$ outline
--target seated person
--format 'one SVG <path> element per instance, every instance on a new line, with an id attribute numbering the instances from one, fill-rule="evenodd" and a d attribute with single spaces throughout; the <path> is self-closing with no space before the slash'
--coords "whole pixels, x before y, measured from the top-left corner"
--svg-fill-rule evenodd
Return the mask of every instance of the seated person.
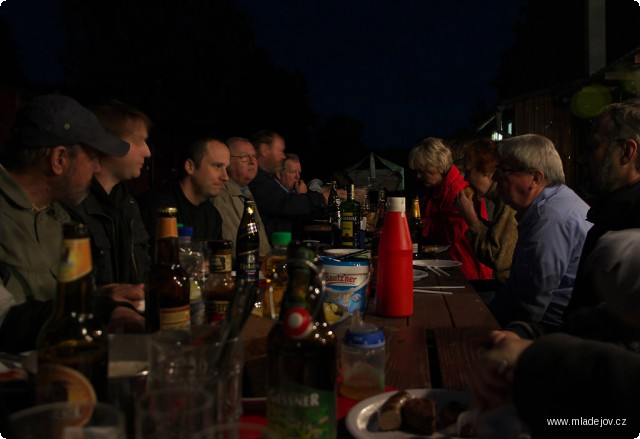
<path id="1" fill-rule="evenodd" d="M 637 274 L 640 269 L 640 228 L 609 232 L 601 237 L 590 255 L 584 262 L 588 279 L 603 302 L 601 311 L 607 313 L 610 326 L 608 333 L 613 336 L 614 328 L 626 328 L 605 342 L 590 340 L 562 333 L 545 335 L 534 341 L 521 339 L 508 331 L 496 331 L 491 335 L 493 347 L 481 356 L 471 372 L 470 386 L 480 409 L 492 409 L 512 400 L 520 415 L 539 437 L 565 437 L 569 432 L 587 434 L 588 428 L 604 437 L 618 437 L 621 433 L 633 438 L 640 430 L 639 420 L 636 415 L 635 400 L 640 387 L 638 368 L 640 364 L 639 346 L 640 336 L 640 281 Z M 601 426 L 574 427 L 571 431 L 564 427 L 547 425 L 546 418 L 587 418 L 591 417 L 626 418 L 626 425 L 611 425 L 604 433 Z"/>
<path id="2" fill-rule="evenodd" d="M 286 157 L 282 164 L 281 169 L 277 170 L 275 174 L 276 179 L 286 192 L 303 193 L 307 193 L 308 188 L 304 181 L 300 179 L 302 170 L 300 160 L 298 154 L 286 153 Z"/>
<path id="3" fill-rule="evenodd" d="M 109 101 L 90 107 L 106 131 L 129 143 L 130 147 L 128 154 L 122 157 L 115 157 L 105 154 L 100 154 L 100 170 L 95 175 L 91 185 L 89 195 L 79 206 L 65 206 L 73 219 L 88 225 L 91 237 L 93 263 L 96 268 L 96 283 L 98 287 L 108 286 L 131 290 L 132 294 L 144 297 L 144 283 L 147 279 L 151 263 L 149 236 L 144 226 L 137 202 L 124 183 L 140 176 L 144 161 L 152 155 L 146 142 L 151 124 L 150 119 L 143 113 L 138 110 L 118 101 Z M 139 331 L 144 331 L 144 326 Z"/>
<path id="4" fill-rule="evenodd" d="M 94 173 L 100 170 L 98 152 L 121 157 L 128 153 L 130 145 L 105 131 L 94 114 L 69 97 L 61 95 L 44 95 L 25 102 L 18 110 L 11 138 L 1 160 L 0 173 L 0 314 L 0 351 L 19 352 L 34 349 L 37 335 L 50 314 L 57 289 L 57 276 L 63 235 L 61 226 L 70 221 L 69 215 L 59 203 L 78 205 L 87 196 Z M 119 321 L 123 327 L 139 324 L 141 317 L 136 311 L 123 306 L 96 307 L 96 312 L 103 322 Z M 96 293 L 108 295 L 113 301 L 128 302 L 135 307 L 139 298 L 129 298 L 122 290 L 112 289 Z"/>
<path id="5" fill-rule="evenodd" d="M 178 181 L 171 181 L 151 190 L 140 199 L 145 224 L 153 239 L 155 239 L 155 229 L 156 213 L 158 209 L 168 207 L 176 207 L 178 211 L 177 216 L 177 222 L 193 228 L 192 240 L 197 241 L 222 239 L 222 220 L 219 212 L 211 202 L 211 197 L 217 196 L 221 192 L 228 177 L 226 170 L 230 163 L 230 156 L 229 149 L 225 143 L 213 138 L 205 138 L 194 141 L 184 152 L 184 158 L 181 162 L 180 175 Z"/>
<path id="6" fill-rule="evenodd" d="M 441 139 L 429 137 L 424 139 L 411 149 L 409 156 L 409 167 L 416 171 L 418 180 L 422 181 L 427 190 L 426 196 L 421 204 L 425 206 L 421 216 L 423 222 L 422 241 L 428 244 L 451 245 L 450 252 L 452 258 L 462 263 L 460 268 L 467 279 L 490 279 L 492 275 L 491 269 L 480 262 L 473 249 L 465 233 L 469 227 L 455 205 L 456 196 L 468 185 L 458 169 L 453 164 L 451 152 Z M 483 200 L 479 200 L 481 216 L 486 219 L 487 215 Z"/>
<path id="7" fill-rule="evenodd" d="M 585 220 L 588 206 L 578 195 L 564 184 L 564 174 L 560 157 L 552 142 L 544 136 L 530 134 L 514 137 L 501 142 L 498 147 L 498 164 L 493 177 L 497 182 L 499 192 L 507 204 L 515 210 L 518 223 L 518 241 L 515 248 L 509 278 L 503 288 L 497 291 L 489 306 L 499 323 L 504 326 L 515 320 L 538 322 L 551 326 L 560 326 L 563 322 L 563 313 L 570 299 L 583 244 L 591 224 Z"/>
<path id="8" fill-rule="evenodd" d="M 254 198 L 248 186 L 258 173 L 258 164 L 255 149 L 249 140 L 241 137 L 231 137 L 227 142 L 230 152 L 230 165 L 227 170 L 229 178 L 225 183 L 221 192 L 211 200 L 218 210 L 222 218 L 222 237 L 233 242 L 232 254 L 235 259 L 237 232 L 243 215 L 245 198 Z M 270 250 L 269 239 L 260 216 L 259 209 L 256 208 L 255 216 L 260 240 L 260 256 L 267 254 Z"/>
<path id="9" fill-rule="evenodd" d="M 258 157 L 259 168 L 257 176 L 248 184 L 250 188 L 269 237 L 275 231 L 292 231 L 294 239 L 299 239 L 303 236 L 302 227 L 304 222 L 319 218 L 326 217 L 327 201 L 330 187 L 323 188 L 323 193 L 307 191 L 304 182 L 299 182 L 297 192 L 286 192 L 280 184 L 275 180 L 275 174 L 281 167 L 282 163 L 286 157 L 284 153 L 285 147 L 284 139 L 278 134 L 270 131 L 259 131 L 252 140 Z"/>
<path id="10" fill-rule="evenodd" d="M 468 225 L 466 235 L 474 251 L 482 263 L 493 269 L 493 273 L 499 287 L 505 283 L 508 278 L 514 250 L 517 240 L 517 223 L 515 219 L 515 211 L 507 205 L 497 191 L 497 184 L 492 178 L 497 165 L 496 146 L 494 141 L 482 139 L 476 139 L 466 144 L 464 148 L 464 177 L 473 191 L 473 195 L 467 195 L 464 190 L 459 193 L 455 204 Z M 493 204 L 493 215 L 490 221 L 480 217 L 476 211 L 478 202 L 481 198 L 490 200 Z"/>

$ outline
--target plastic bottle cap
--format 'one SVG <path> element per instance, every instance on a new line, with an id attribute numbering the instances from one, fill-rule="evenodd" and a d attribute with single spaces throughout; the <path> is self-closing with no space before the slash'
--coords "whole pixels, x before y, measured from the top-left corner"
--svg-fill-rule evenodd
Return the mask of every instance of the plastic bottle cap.
<path id="1" fill-rule="evenodd" d="M 355 347 L 372 348 L 383 346 L 385 342 L 384 333 L 374 325 L 370 324 L 364 324 L 349 328 L 345 334 L 345 344 Z"/>
<path id="2" fill-rule="evenodd" d="M 389 197 L 387 203 L 388 211 L 391 212 L 405 212 L 406 208 L 406 202 L 404 197 Z"/>
<path id="3" fill-rule="evenodd" d="M 178 235 L 182 237 L 183 236 L 193 236 L 193 227 L 189 226 L 180 226 L 178 229 Z"/>
<path id="4" fill-rule="evenodd" d="M 292 236 L 291 232 L 285 231 L 276 231 L 272 233 L 272 242 L 274 246 L 279 245 L 284 246 L 288 245 L 291 241 L 292 240 Z"/>

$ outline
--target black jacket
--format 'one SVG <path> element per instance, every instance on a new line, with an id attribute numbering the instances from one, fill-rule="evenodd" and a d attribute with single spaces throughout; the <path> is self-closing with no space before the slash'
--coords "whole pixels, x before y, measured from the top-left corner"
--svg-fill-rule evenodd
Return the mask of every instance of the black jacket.
<path id="1" fill-rule="evenodd" d="M 122 183 L 116 185 L 108 195 L 101 186 L 94 178 L 88 197 L 78 206 L 67 209 L 74 220 L 85 223 L 90 231 L 92 242 L 92 252 L 93 262 L 96 269 L 96 283 L 98 287 L 110 283 L 145 283 L 151 264 L 149 235 L 143 223 L 138 203 Z"/>
<path id="2" fill-rule="evenodd" d="M 585 263 L 600 237 L 609 231 L 623 230 L 633 228 L 640 228 L 640 181 L 632 185 L 621 189 L 605 197 L 588 211 L 586 219 L 594 224 L 587 234 L 581 255 L 571 299 L 565 311 L 565 320 L 573 311 L 586 306 L 593 306 L 599 303 L 600 299 L 594 290 L 589 273 L 585 272 Z"/>
<path id="3" fill-rule="evenodd" d="M 263 221 L 268 236 L 270 237 L 273 231 L 291 231 L 294 237 L 298 235 L 303 224 L 310 220 L 324 217 L 326 213 L 326 202 L 324 196 L 320 193 L 309 190 L 306 194 L 288 193 L 277 183 L 272 175 L 259 168 L 257 176 L 248 184 Z"/>

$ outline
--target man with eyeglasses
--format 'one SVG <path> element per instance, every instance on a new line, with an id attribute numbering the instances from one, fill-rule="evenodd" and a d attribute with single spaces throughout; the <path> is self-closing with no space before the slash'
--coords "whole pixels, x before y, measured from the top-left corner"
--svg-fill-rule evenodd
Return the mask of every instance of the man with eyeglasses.
<path id="1" fill-rule="evenodd" d="M 515 320 L 529 321 L 557 327 L 563 323 L 563 313 L 570 299 L 584 241 L 591 224 L 586 219 L 588 205 L 573 191 L 564 184 L 564 173 L 560 157 L 552 142 L 544 136 L 529 134 L 506 139 L 498 145 L 498 166 L 494 174 L 498 189 L 507 204 L 515 210 L 518 224 L 518 239 L 514 252 L 509 278 L 490 304 L 490 308 L 499 322 L 504 326 Z"/>
<path id="2" fill-rule="evenodd" d="M 292 192 L 286 193 L 276 180 L 275 174 L 280 169 L 285 158 L 285 142 L 281 135 L 271 131 L 260 131 L 253 136 L 252 141 L 257 154 L 259 167 L 257 176 L 249 185 L 262 217 L 269 238 L 274 231 L 291 231 L 294 238 L 302 236 L 302 228 L 305 222 L 325 216 L 329 191 L 329 187 L 324 188 L 323 193 L 312 191 L 307 191 L 303 193 Z"/>
<path id="3" fill-rule="evenodd" d="M 256 177 L 258 170 L 257 154 L 252 144 L 248 139 L 240 137 L 233 137 L 226 140 L 230 151 L 230 165 L 227 170 L 229 178 L 225 183 L 220 193 L 211 199 L 214 205 L 218 210 L 222 218 L 222 237 L 233 242 L 232 254 L 234 258 L 237 233 L 242 218 L 245 198 L 254 198 L 248 186 L 251 181 Z M 270 250 L 269 240 L 258 209 L 256 209 L 256 220 L 258 227 L 260 242 L 259 252 L 262 257 Z"/>

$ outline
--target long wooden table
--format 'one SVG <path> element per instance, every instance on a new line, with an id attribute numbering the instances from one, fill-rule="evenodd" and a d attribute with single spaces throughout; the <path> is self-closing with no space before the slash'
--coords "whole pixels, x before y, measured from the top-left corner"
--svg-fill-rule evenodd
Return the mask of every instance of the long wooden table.
<path id="1" fill-rule="evenodd" d="M 429 272 L 428 276 L 416 282 L 414 287 L 447 286 L 461 286 L 465 288 L 447 289 L 453 294 L 414 293 L 414 312 L 412 316 L 404 318 L 393 318 L 381 317 L 375 314 L 375 304 L 371 300 L 364 320 L 382 327 L 387 341 L 386 384 L 397 389 L 420 388 L 441 388 L 467 390 L 467 370 L 474 362 L 486 339 L 487 334 L 492 330 L 501 328 L 473 287 L 463 276 L 459 269 L 454 267 L 445 269 L 449 276 L 439 275 Z"/>

